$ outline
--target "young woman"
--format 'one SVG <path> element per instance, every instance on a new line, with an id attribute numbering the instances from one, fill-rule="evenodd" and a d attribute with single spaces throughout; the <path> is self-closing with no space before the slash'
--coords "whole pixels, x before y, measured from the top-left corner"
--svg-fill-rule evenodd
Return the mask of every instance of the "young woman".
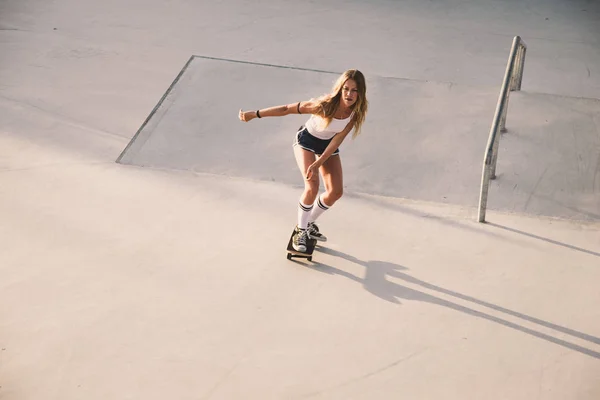
<path id="1" fill-rule="evenodd" d="M 351 69 L 346 71 L 338 78 L 329 94 L 307 101 L 261 109 L 254 111 L 239 111 L 239 120 L 248 122 L 255 118 L 284 116 L 292 114 L 310 114 L 310 118 L 298 131 L 293 145 L 297 164 L 304 178 L 305 188 L 299 202 L 298 221 L 293 239 L 293 247 L 297 252 L 307 252 L 307 238 L 326 241 L 326 237 L 320 232 L 315 222 L 318 217 L 332 206 L 340 199 L 343 193 L 343 178 L 342 167 L 338 148 L 349 133 L 354 130 L 353 139 L 359 134 L 367 113 L 368 103 L 366 96 L 366 82 L 363 74 L 359 70 Z M 319 171 L 321 173 L 326 191 L 319 196 Z"/>

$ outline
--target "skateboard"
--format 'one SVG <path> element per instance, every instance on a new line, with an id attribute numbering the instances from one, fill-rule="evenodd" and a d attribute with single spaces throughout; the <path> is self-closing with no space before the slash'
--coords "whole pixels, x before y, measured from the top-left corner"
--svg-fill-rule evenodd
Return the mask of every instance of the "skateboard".
<path id="1" fill-rule="evenodd" d="M 317 241 L 316 239 L 307 239 L 307 252 L 305 253 L 296 251 L 293 247 L 292 242 L 293 237 L 295 232 L 295 228 L 292 233 L 288 242 L 287 249 L 287 259 L 290 260 L 295 257 L 296 258 L 305 258 L 309 261 L 312 261 L 312 255 L 315 249 Z"/>

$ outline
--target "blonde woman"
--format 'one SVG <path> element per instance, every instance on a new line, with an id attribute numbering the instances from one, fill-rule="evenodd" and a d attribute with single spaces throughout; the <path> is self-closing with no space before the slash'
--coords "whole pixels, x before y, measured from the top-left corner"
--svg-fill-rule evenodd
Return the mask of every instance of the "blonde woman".
<path id="1" fill-rule="evenodd" d="M 359 70 L 351 69 L 344 72 L 336 81 L 330 93 L 316 99 L 251 111 L 239 111 L 239 120 L 248 122 L 255 118 L 284 116 L 292 114 L 311 114 L 306 124 L 300 127 L 294 142 L 294 153 L 299 168 L 304 178 L 305 188 L 299 202 L 298 221 L 293 239 L 293 248 L 299 252 L 307 252 L 307 239 L 327 240 L 315 223 L 318 217 L 332 206 L 340 199 L 343 193 L 343 179 L 342 166 L 338 148 L 350 132 L 354 130 L 353 139 L 359 134 L 367 113 L 368 103 L 366 96 L 366 82 L 363 74 Z M 321 173 L 326 191 L 319 196 L 319 171 Z"/>

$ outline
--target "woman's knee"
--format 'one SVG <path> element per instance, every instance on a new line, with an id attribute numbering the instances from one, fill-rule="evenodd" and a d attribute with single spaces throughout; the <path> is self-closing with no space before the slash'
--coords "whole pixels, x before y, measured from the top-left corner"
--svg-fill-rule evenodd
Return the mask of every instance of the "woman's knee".
<path id="1" fill-rule="evenodd" d="M 305 181 L 305 193 L 310 197 L 314 197 L 318 194 L 319 188 L 319 182 L 314 180 L 309 180 L 311 181 Z"/>

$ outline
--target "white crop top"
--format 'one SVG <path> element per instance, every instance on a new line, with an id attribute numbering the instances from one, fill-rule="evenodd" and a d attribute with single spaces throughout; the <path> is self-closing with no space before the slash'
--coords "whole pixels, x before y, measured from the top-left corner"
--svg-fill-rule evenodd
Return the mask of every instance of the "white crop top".
<path id="1" fill-rule="evenodd" d="M 308 120 L 305 125 L 310 134 L 320 139 L 327 140 L 331 139 L 335 135 L 343 130 L 351 120 L 353 113 L 347 118 L 342 120 L 333 118 L 330 123 L 326 128 L 323 128 L 324 122 L 325 122 L 323 118 L 317 115 L 313 114 L 311 116 Z"/>

